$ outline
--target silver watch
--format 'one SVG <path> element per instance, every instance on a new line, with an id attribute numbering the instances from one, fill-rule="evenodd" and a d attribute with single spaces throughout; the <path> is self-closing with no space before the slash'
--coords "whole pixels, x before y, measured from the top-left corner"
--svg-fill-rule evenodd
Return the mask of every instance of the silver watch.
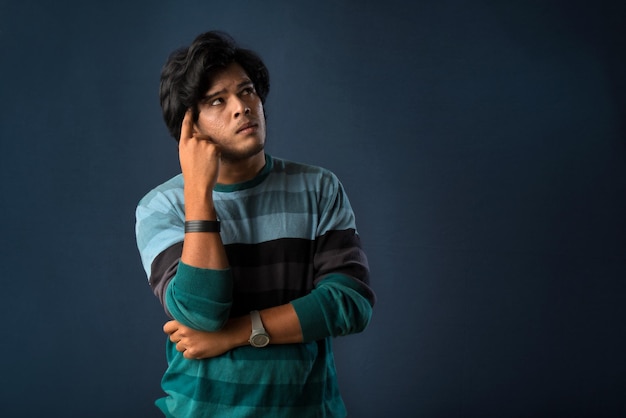
<path id="1" fill-rule="evenodd" d="M 266 346 L 270 343 L 270 338 L 268 334 L 264 328 L 259 312 L 256 310 L 250 312 L 252 326 L 252 330 L 251 335 L 249 339 L 249 343 L 254 347 L 261 348 Z"/>

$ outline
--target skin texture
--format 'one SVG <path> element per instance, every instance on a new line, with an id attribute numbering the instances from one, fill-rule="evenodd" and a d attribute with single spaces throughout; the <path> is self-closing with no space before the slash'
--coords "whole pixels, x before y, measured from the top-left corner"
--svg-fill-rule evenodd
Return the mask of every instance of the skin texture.
<path id="1" fill-rule="evenodd" d="M 186 220 L 213 220 L 217 218 L 211 191 L 216 183 L 227 184 L 239 183 L 254 178 L 265 165 L 264 145 L 266 132 L 263 105 L 245 71 L 238 64 L 234 63 L 215 75 L 211 86 L 198 106 L 200 112 L 197 122 L 193 122 L 191 109 L 187 112 L 182 124 L 179 145 L 179 158 L 184 181 Z M 166 323 L 162 328 L 186 359 L 210 358 L 247 344 L 251 331 L 251 321 L 249 316 L 230 319 L 222 329 L 216 332 L 199 331 L 185 326 L 174 320 Z M 226 269 L 229 265 L 219 233 L 187 233 L 185 236 L 181 261 L 191 266 L 208 269 Z M 292 304 L 287 304 L 260 311 L 261 317 L 265 328 L 271 338 L 271 344 L 284 344 L 302 342 L 302 333 L 299 320 Z"/>

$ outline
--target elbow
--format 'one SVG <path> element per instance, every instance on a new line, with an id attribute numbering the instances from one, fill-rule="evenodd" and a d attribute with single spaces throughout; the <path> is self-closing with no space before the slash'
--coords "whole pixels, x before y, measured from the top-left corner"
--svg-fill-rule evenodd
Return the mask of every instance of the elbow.
<path id="1" fill-rule="evenodd" d="M 345 298 L 336 305 L 337 309 L 335 316 L 335 321 L 327 321 L 327 323 L 334 322 L 335 326 L 331 334 L 334 336 L 342 336 L 359 333 L 366 329 L 370 322 L 372 314 L 372 307 L 368 300 L 362 297 L 357 297 L 354 296 L 350 298 Z"/>
<path id="2" fill-rule="evenodd" d="M 167 290 L 165 301 L 167 309 L 173 318 L 182 324 L 197 330 L 212 332 L 220 331 L 226 324 L 229 318 L 232 300 L 220 302 L 216 301 L 209 301 L 205 299 L 195 299 L 188 296 L 184 298 L 177 298 L 175 292 Z"/>
<path id="3" fill-rule="evenodd" d="M 197 330 L 212 332 L 222 330 L 229 318 L 233 299 L 232 278 L 229 270 L 215 270 L 201 269 L 185 265 L 181 262 L 174 277 L 170 282 L 165 292 L 165 303 L 166 309 L 174 319 L 187 326 Z"/>
<path id="4" fill-rule="evenodd" d="M 359 309 L 358 313 L 355 318 L 353 325 L 353 333 L 359 333 L 365 330 L 368 326 L 371 320 L 372 312 L 372 307 L 369 303 L 365 303 L 361 309 Z"/>

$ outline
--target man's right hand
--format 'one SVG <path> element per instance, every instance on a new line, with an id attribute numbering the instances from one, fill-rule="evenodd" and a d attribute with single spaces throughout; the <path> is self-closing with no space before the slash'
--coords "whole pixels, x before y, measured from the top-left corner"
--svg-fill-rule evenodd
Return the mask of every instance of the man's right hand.
<path id="1" fill-rule="evenodd" d="M 185 113 L 181 128 L 181 135 L 179 143 L 179 158 L 184 181 L 184 190 L 187 219 L 211 219 L 215 216 L 213 212 L 212 191 L 217 181 L 220 165 L 220 151 L 218 146 L 207 137 L 195 131 L 191 109 Z"/>

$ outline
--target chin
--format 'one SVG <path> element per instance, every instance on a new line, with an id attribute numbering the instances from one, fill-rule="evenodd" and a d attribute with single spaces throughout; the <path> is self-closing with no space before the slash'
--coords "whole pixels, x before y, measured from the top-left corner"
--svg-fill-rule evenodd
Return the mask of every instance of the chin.
<path id="1" fill-rule="evenodd" d="M 257 143 L 255 145 L 242 150 L 229 150 L 221 149 L 221 158 L 223 161 L 236 162 L 240 162 L 252 158 L 260 153 L 264 151 L 264 143 Z"/>

